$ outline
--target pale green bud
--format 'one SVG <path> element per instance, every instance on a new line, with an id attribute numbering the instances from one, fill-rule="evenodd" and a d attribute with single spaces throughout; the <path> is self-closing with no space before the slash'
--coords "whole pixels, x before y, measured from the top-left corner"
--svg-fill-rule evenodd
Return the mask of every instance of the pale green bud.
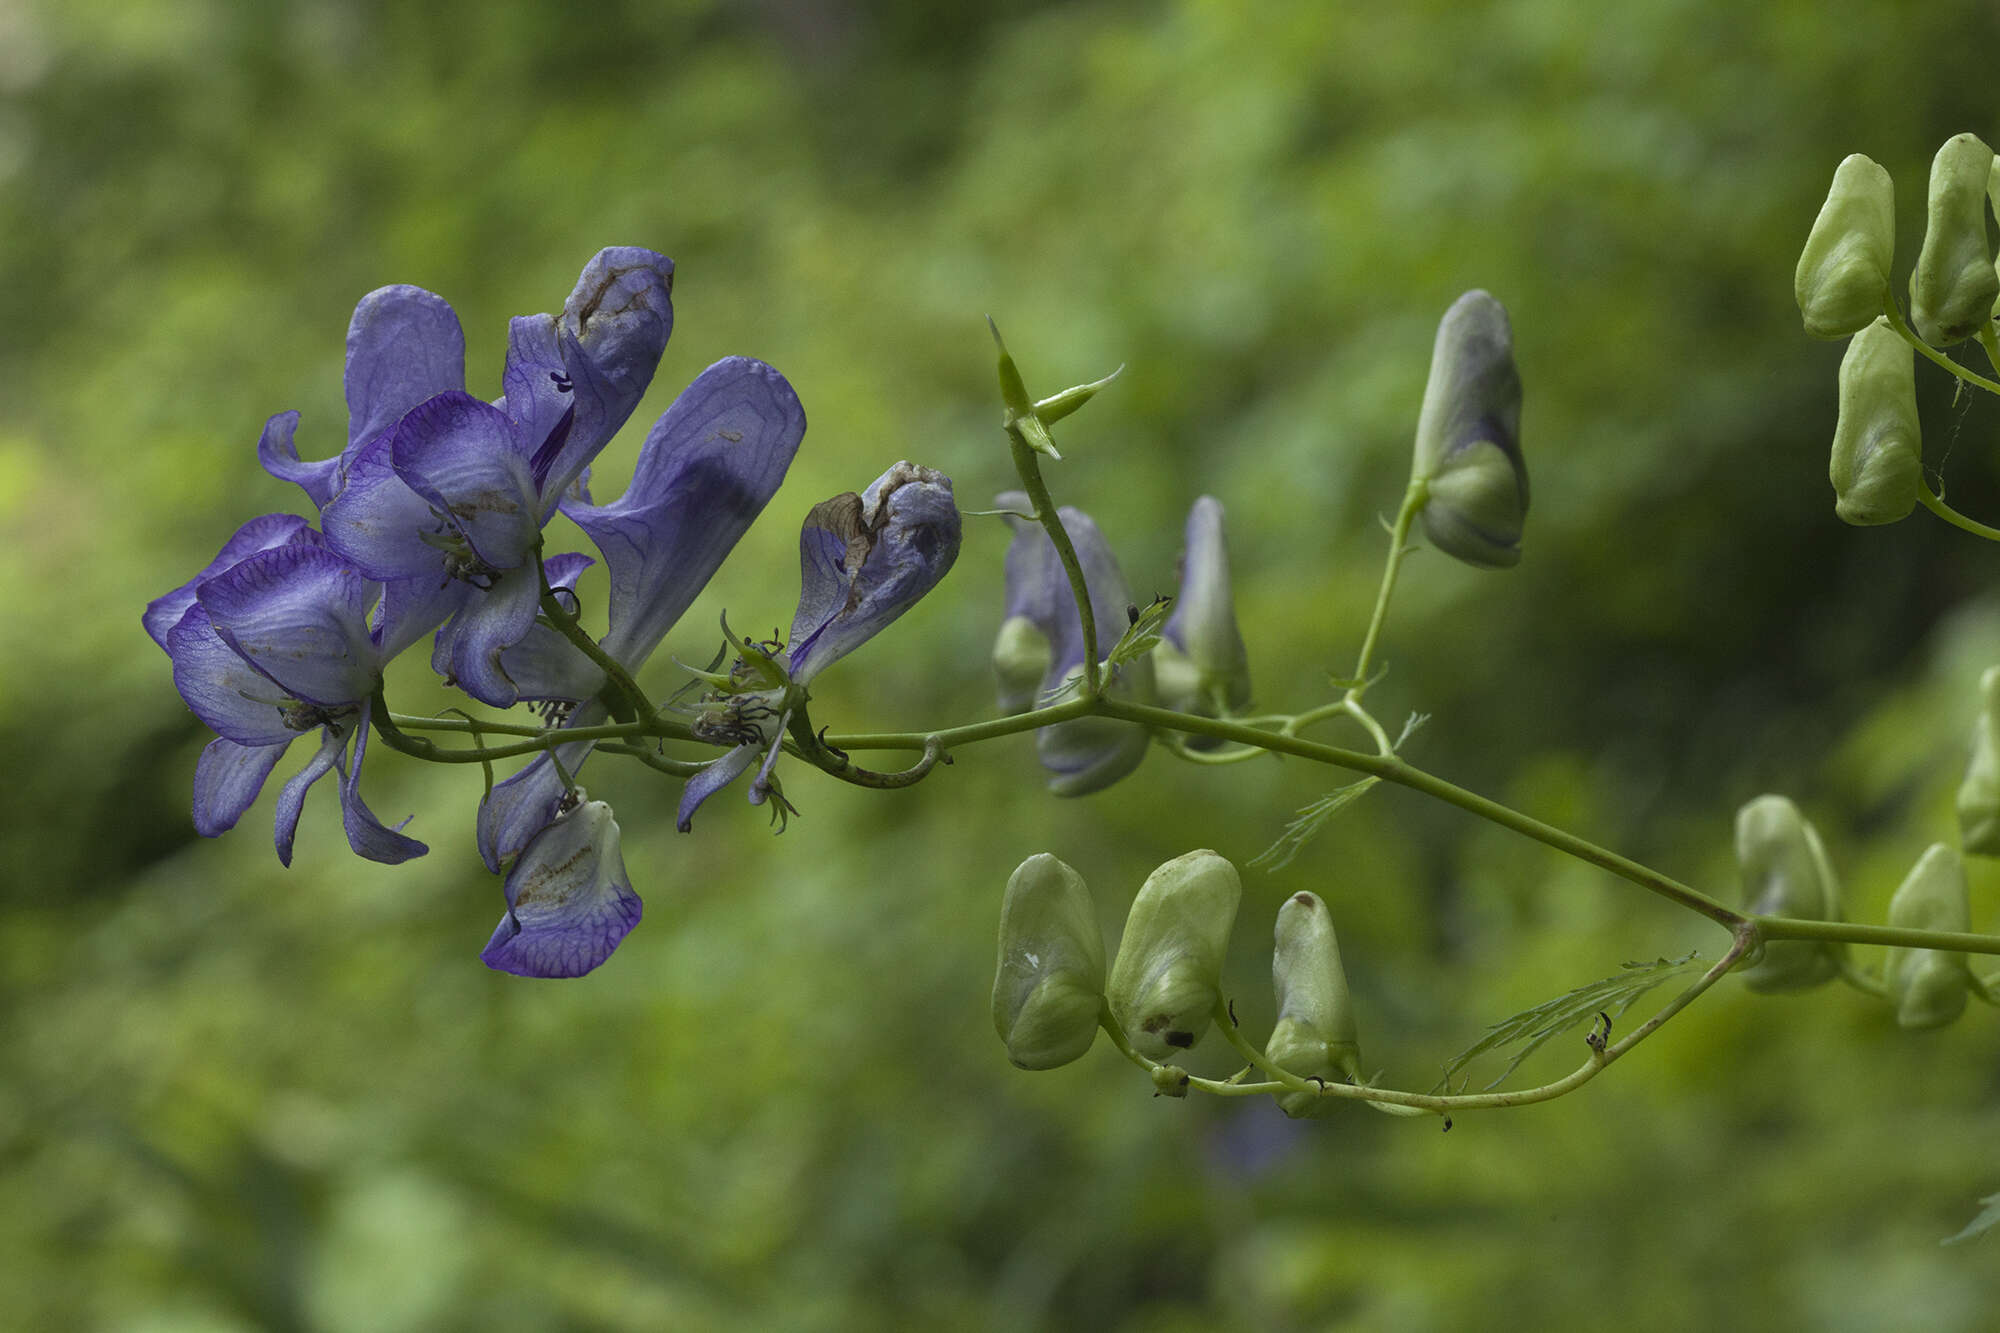
<path id="1" fill-rule="evenodd" d="M 1736 852 L 1742 877 L 1744 909 L 1749 914 L 1823 921 L 1840 920 L 1838 885 L 1817 833 L 1789 798 L 1764 794 L 1740 809 L 1736 827 Z M 1771 992 L 1808 988 L 1822 983 L 1837 974 L 1841 956 L 1838 944 L 1825 941 L 1781 940 L 1765 942 L 1756 961 L 1741 973 L 1752 990 Z"/>
<path id="2" fill-rule="evenodd" d="M 1795 296 L 1809 335 L 1830 339 L 1854 335 L 1882 314 L 1889 289 L 1894 247 L 1894 191 L 1889 173 L 1870 159 L 1857 153 L 1844 159 L 1837 169 L 1827 197 L 1811 229 L 1795 271 Z"/>
<path id="3" fill-rule="evenodd" d="M 1921 480 L 1921 431 L 1915 397 L 1913 349 L 1881 318 L 1855 336 L 1844 355 L 1839 376 L 1839 412 L 1828 471 L 1837 497 L 1836 513 L 1844 522 L 1862 526 L 1897 522 L 1914 509 Z"/>
<path id="4" fill-rule="evenodd" d="M 1954 1022 L 1964 1010 L 1973 980 L 1965 953 L 1919 948 L 1893 948 L 1888 951 L 1884 976 L 1899 1025 L 1907 1029 L 1933 1028 Z M 1968 888 L 1961 856 L 1945 844 L 1934 844 L 1924 853 L 1890 901 L 1888 925 L 1904 929 L 1965 932 L 1971 930 Z"/>
<path id="5" fill-rule="evenodd" d="M 1011 876 L 1003 899 L 998 938 L 998 957 L 992 999 L 993 1022 L 1015 1066 L 1033 1070 L 1056 1068 L 1080 1057 L 1090 1048 L 1098 1029 L 1106 971 L 1105 949 L 1095 907 L 1082 876 L 1057 858 L 1044 852 L 1026 859 Z"/>
<path id="6" fill-rule="evenodd" d="M 1329 1082 L 1355 1078 L 1359 1068 L 1358 1036 L 1335 931 L 1323 901 L 1308 891 L 1290 897 L 1277 913 L 1272 975 L 1279 1014 L 1265 1053 L 1278 1066 L 1301 1077 Z M 1290 1117 L 1323 1117 L 1339 1105 L 1335 1099 L 1292 1091 L 1276 1098 Z"/>
<path id="7" fill-rule="evenodd" d="M 1012 616 L 1003 621 L 994 646 L 992 660 L 999 687 L 999 707 L 1003 714 L 1017 714 L 1034 706 L 1038 690 L 1050 664 L 1052 651 L 1049 638 L 1026 616 Z"/>
<path id="8" fill-rule="evenodd" d="M 1488 293 L 1477 289 L 1460 296 L 1440 322 L 1416 436 L 1413 477 L 1428 482 L 1428 499 L 1421 513 L 1427 536 L 1439 550 L 1474 566 L 1498 568 L 1517 564 L 1528 501 L 1528 481 L 1518 439 L 1522 388 L 1513 357 L 1511 328 L 1504 306 Z"/>
<path id="9" fill-rule="evenodd" d="M 1194 1046 L 1207 1031 L 1220 996 L 1220 974 L 1242 890 L 1235 866 L 1211 850 L 1196 850 L 1163 864 L 1150 875 L 1134 900 L 1111 972 L 1107 994 L 1112 1013 L 1136 1051 L 1158 1061 Z"/>
<path id="10" fill-rule="evenodd" d="M 1961 134 L 1945 142 L 1934 159 L 1929 183 L 1927 227 L 1922 247 L 1910 281 L 1911 321 L 1923 341 L 1937 347 L 1949 346 L 1975 334 L 1990 321 L 2000 290 L 2000 281 L 1988 243 L 1985 221 L 1987 191 L 1994 164 L 1994 152 L 1973 134 Z"/>
<path id="11" fill-rule="evenodd" d="M 1965 777 L 1957 791 L 1956 804 L 1963 851 L 1984 856 L 2000 856 L 2000 666 L 1983 673 L 1980 684 L 1983 706 L 1973 731 L 1971 760 Z"/>

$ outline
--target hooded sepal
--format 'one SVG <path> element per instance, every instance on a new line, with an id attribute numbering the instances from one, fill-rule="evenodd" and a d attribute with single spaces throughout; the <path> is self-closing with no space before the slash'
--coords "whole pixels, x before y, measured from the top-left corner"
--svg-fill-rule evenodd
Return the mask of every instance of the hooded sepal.
<path id="1" fill-rule="evenodd" d="M 618 826 L 608 803 L 585 800 L 558 816 L 531 839 L 506 877 L 507 910 L 480 958 L 492 969 L 528 977 L 561 978 L 583 976 L 604 962 L 641 918 L 642 902 L 631 886 L 622 858 Z"/>
<path id="2" fill-rule="evenodd" d="M 1926 1029 L 1950 1024 L 1963 1013 L 1974 980 L 1965 953 L 1921 948 L 1890 948 L 1885 962 L 1884 979 L 1901 1028 Z M 1964 933 L 1971 930 L 1968 886 L 1961 856 L 1945 844 L 1933 844 L 1921 857 L 1890 901 L 1887 924 L 1893 928 Z"/>
<path id="3" fill-rule="evenodd" d="M 1839 893 L 1834 873 L 1816 831 L 1787 797 L 1768 793 L 1745 804 L 1739 812 L 1736 827 L 1736 852 L 1742 879 L 1744 911 L 1754 916 L 1777 916 L 1816 921 L 1841 920 Z M 1811 988 L 1838 974 L 1844 952 L 1838 943 L 1812 940 L 1778 940 L 1765 943 L 1753 962 L 1741 974 L 1751 990 L 1773 992 Z"/>
<path id="4" fill-rule="evenodd" d="M 1413 477 L 1428 484 L 1428 498 L 1421 512 L 1426 534 L 1439 550 L 1475 567 L 1503 568 L 1517 564 L 1530 491 L 1519 439 L 1522 386 L 1514 360 L 1511 327 L 1505 308 L 1489 293 L 1475 289 L 1462 295 L 1447 311 L 1438 328 L 1429 377 L 1417 427 Z"/>
<path id="5" fill-rule="evenodd" d="M 1922 470 L 1921 431 L 1915 396 L 1914 350 L 1881 318 L 1855 336 L 1844 354 L 1839 375 L 1839 411 L 1828 472 L 1837 496 L 1836 514 L 1846 523 L 1865 526 L 1895 522 L 1907 516 L 1916 505 Z"/>
<path id="6" fill-rule="evenodd" d="M 1187 520 L 1178 595 L 1153 654 L 1161 702 L 1165 707 L 1212 717 L 1227 716 L 1244 710 L 1251 700 L 1247 653 L 1235 616 L 1222 504 L 1211 496 L 1202 496 L 1193 504 Z"/>
<path id="7" fill-rule="evenodd" d="M 1890 273 L 1894 252 L 1894 188 L 1889 173 L 1871 159 L 1857 153 L 1842 160 L 1799 258 L 1795 273 L 1795 296 L 1808 334 L 1830 340 L 1855 334 L 1881 315 L 1890 286 Z"/>
<path id="8" fill-rule="evenodd" d="M 1911 322 L 1921 339 L 1935 347 L 1949 346 L 1975 334 L 1991 320 L 2000 286 L 1986 232 L 1987 191 L 1994 163 L 1994 153 L 1979 137 L 1966 132 L 1946 141 L 1934 158 L 1929 184 L 1924 242 L 1910 280 Z"/>
<path id="9" fill-rule="evenodd" d="M 1106 990 L 1110 1010 L 1135 1050 L 1159 1062 L 1194 1046 L 1208 1030 L 1220 997 L 1220 973 L 1241 895 L 1240 877 L 1232 864 L 1211 850 L 1195 850 L 1162 865 L 1150 875 L 1133 901 Z"/>
<path id="10" fill-rule="evenodd" d="M 1334 927 L 1324 902 L 1309 891 L 1294 894 L 1279 910 L 1274 933 L 1273 980 L 1278 1016 L 1265 1053 L 1276 1065 L 1300 1077 L 1326 1082 L 1355 1078 L 1359 1068 L 1358 1034 Z M 1276 1097 L 1282 1109 L 1290 1117 L 1324 1117 L 1339 1105 L 1333 1099 L 1292 1091 Z"/>
<path id="11" fill-rule="evenodd" d="M 1098 1030 L 1106 977 L 1105 947 L 1095 907 L 1081 875 L 1057 858 L 1045 852 L 1026 859 L 1010 877 L 1002 903 L 992 1007 L 994 1025 L 1015 1067 L 1040 1071 L 1070 1063 L 1088 1051 Z"/>

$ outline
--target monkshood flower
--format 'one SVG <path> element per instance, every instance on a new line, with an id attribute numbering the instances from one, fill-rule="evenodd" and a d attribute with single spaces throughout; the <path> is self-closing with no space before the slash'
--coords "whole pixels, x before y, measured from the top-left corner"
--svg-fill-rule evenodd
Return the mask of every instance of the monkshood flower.
<path id="1" fill-rule="evenodd" d="M 813 678 L 891 624 L 940 582 L 955 562 L 961 544 L 961 520 L 947 475 L 903 460 L 881 475 L 859 496 L 849 491 L 813 506 L 800 535 L 801 592 L 781 670 L 757 671 L 757 662 L 745 663 L 746 679 L 762 675 L 761 686 L 717 694 L 695 726 L 696 735 L 740 743 L 688 782 L 677 816 L 678 829 L 689 832 L 693 813 L 706 798 L 745 772 L 762 755 L 764 760 L 750 791 L 750 803 L 762 805 L 772 792 L 771 774 L 791 712 Z"/>
<path id="2" fill-rule="evenodd" d="M 1057 514 L 1076 552 L 1092 604 L 1098 643 L 1086 647 L 1073 593 L 1052 541 L 1039 524 L 1018 515 L 1032 511 L 1032 504 L 1023 492 L 1006 492 L 997 497 L 996 508 L 1012 511 L 1007 520 L 1016 532 L 1006 558 L 1006 609 L 996 663 L 1001 669 L 1001 708 L 1016 713 L 1033 704 L 1037 695 L 1022 696 L 1019 677 L 1010 677 L 1000 649 L 1031 642 L 1027 629 L 1048 645 L 1047 663 L 1040 680 L 1039 696 L 1048 696 L 1082 673 L 1087 651 L 1102 660 L 1116 642 L 1131 603 L 1127 583 L 1100 529 L 1085 513 L 1065 506 Z M 1056 795 L 1077 796 L 1100 790 L 1131 772 L 1143 759 L 1151 737 L 1144 727 L 1100 717 L 1085 717 L 1042 728 L 1037 732 L 1037 756 L 1051 775 L 1047 785 Z M 1157 692 L 1152 659 L 1143 657 L 1119 667 L 1106 682 L 1107 691 L 1122 698 L 1151 704 Z"/>
<path id="3" fill-rule="evenodd" d="M 1162 705 L 1216 718 L 1240 712 L 1250 704 L 1250 684 L 1246 650 L 1234 613 L 1223 506 L 1214 497 L 1201 496 L 1192 507 L 1187 520 L 1176 602 L 1153 654 Z"/>
<path id="4" fill-rule="evenodd" d="M 566 501 L 564 511 L 593 539 L 602 554 L 610 582 L 609 627 L 600 643 L 609 656 L 636 672 L 689 606 L 779 487 L 806 429 L 806 417 L 792 388 L 774 368 L 749 358 L 731 357 L 708 367 L 660 417 L 642 447 L 631 486 L 617 501 L 601 506 Z M 479 809 L 478 842 L 487 865 L 495 871 L 553 819 L 566 786 L 548 757 L 541 757 L 492 791 Z M 532 678 L 564 686 L 541 696 L 579 702 L 566 721 L 574 727 L 603 722 L 608 710 L 596 697 L 605 679 L 564 640 L 528 636 L 503 658 L 516 681 Z M 563 767 L 575 774 L 593 747 L 586 741 L 564 745 L 558 753 Z"/>
<path id="5" fill-rule="evenodd" d="M 671 329 L 671 261 L 650 251 L 625 248 L 603 251 L 587 266 L 560 319 L 545 314 L 513 320 L 502 400 L 491 406 L 455 388 L 434 392 L 344 460 L 344 483 L 321 513 L 328 544 L 364 573 L 397 589 L 383 604 L 397 640 L 409 641 L 441 622 L 432 666 L 474 697 L 495 706 L 510 706 L 522 696 L 502 659 L 534 626 L 541 590 L 537 561 L 543 525 L 644 394 Z"/>
<path id="6" fill-rule="evenodd" d="M 504 882 L 508 908 L 481 957 L 489 967 L 516 975 L 547 978 L 578 977 L 591 971 L 605 960 L 642 917 L 642 902 L 632 888 L 622 858 L 619 829 L 608 803 L 588 800 L 579 787 L 554 819 L 528 842 Z"/>
<path id="7" fill-rule="evenodd" d="M 344 829 L 356 854 L 391 864 L 425 853 L 425 845 L 381 824 L 360 798 L 359 783 L 371 718 L 371 698 L 380 686 L 384 652 L 367 623 L 376 588 L 319 542 L 303 519 L 273 514 L 244 525 L 200 576 L 149 605 L 145 625 L 172 657 L 176 687 L 191 709 L 217 734 L 197 763 L 194 822 L 203 836 L 215 836 L 232 827 L 256 797 L 281 756 L 300 735 L 317 731 L 321 742 L 312 759 L 281 790 L 275 823 L 279 860 L 288 866 L 306 791 L 329 771 L 340 769 Z M 176 609 L 181 614 L 163 634 L 159 628 Z"/>
<path id="8" fill-rule="evenodd" d="M 1514 361 L 1511 328 L 1504 306 L 1488 292 L 1476 289 L 1463 294 L 1441 318 L 1417 429 L 1413 477 L 1428 482 L 1429 497 L 1421 513 L 1427 536 L 1438 549 L 1473 566 L 1501 568 L 1517 564 L 1528 501 L 1528 481 L 1519 441 L 1522 386 Z"/>

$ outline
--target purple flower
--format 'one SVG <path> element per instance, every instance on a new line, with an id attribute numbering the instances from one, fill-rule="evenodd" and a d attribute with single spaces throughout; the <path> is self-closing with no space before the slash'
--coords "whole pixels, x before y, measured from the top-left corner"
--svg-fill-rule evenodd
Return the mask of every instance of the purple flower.
<path id="1" fill-rule="evenodd" d="M 1001 676 L 1001 708 L 1016 713 L 1033 704 L 1039 695 L 1027 689 L 1026 670 L 1046 655 L 1038 692 L 1044 697 L 1082 674 L 1086 651 L 1101 661 L 1115 644 L 1125 624 L 1131 594 L 1103 533 L 1085 513 L 1065 506 L 1057 514 L 1074 547 L 1091 600 L 1097 643 L 1086 647 L 1074 595 L 1053 543 L 1038 522 L 1010 516 L 1015 536 L 1006 558 L 1006 610 L 994 660 Z M 1083 795 L 1107 787 L 1133 770 L 1144 757 L 1150 734 L 1140 726 L 1099 717 L 1085 717 L 1042 728 L 1037 733 L 1037 755 L 1050 774 L 1048 789 L 1061 796 Z M 1107 681 L 1107 692 L 1139 702 L 1152 702 L 1156 683 L 1150 657 L 1122 665 Z M 1008 491 L 997 498 L 997 507 L 1026 513 L 1033 507 L 1025 493 Z"/>
<path id="2" fill-rule="evenodd" d="M 604 507 L 568 501 L 563 509 L 599 546 L 610 582 L 609 628 L 600 644 L 629 671 L 638 669 L 698 594 L 779 487 L 806 428 L 805 415 L 792 388 L 776 370 L 755 360 L 733 356 L 707 368 L 657 421 L 641 450 L 632 484 L 621 498 Z M 495 871 L 553 819 L 565 787 L 554 766 L 545 755 L 494 789 L 480 807 L 478 839 L 483 859 Z M 564 642 L 524 639 L 515 652 L 531 651 L 539 658 L 532 669 L 546 679 L 567 679 L 572 688 L 603 680 L 574 661 L 574 649 Z M 569 716 L 572 726 L 596 724 L 607 716 L 603 703 L 588 699 Z M 565 745 L 558 753 L 564 768 L 575 775 L 592 748 L 588 741 Z"/>
<path id="3" fill-rule="evenodd" d="M 195 782 L 194 819 L 198 832 L 213 837 L 232 827 L 256 797 L 284 751 L 302 734 L 318 730 L 321 745 L 304 769 L 287 782 L 277 802 L 276 845 L 281 862 L 288 865 L 306 790 L 333 768 L 340 768 L 344 826 L 352 849 L 367 858 L 392 864 L 425 853 L 425 845 L 381 824 L 360 798 L 359 783 L 370 721 L 371 697 L 379 687 L 384 656 L 367 623 L 375 589 L 291 516 L 273 515 L 247 523 L 201 575 L 150 605 L 145 623 L 173 660 L 176 687 L 191 709 L 218 735 L 199 758 Z M 156 628 L 177 607 L 182 614 L 162 636 Z"/>
<path id="4" fill-rule="evenodd" d="M 507 911 L 480 957 L 492 969 L 530 977 L 563 978 L 585 975 L 602 963 L 640 920 L 643 905 L 631 885 L 621 856 L 619 828 L 607 803 L 587 800 L 579 788 L 570 804 L 530 840 L 506 878 Z"/>
<path id="5" fill-rule="evenodd" d="M 689 831 L 694 810 L 709 796 L 741 775 L 763 754 L 763 763 L 750 791 L 750 803 L 762 805 L 771 793 L 771 775 L 794 701 L 816 675 L 887 627 L 940 582 L 957 559 L 962 528 L 950 481 L 943 473 L 905 461 L 896 463 L 858 496 L 850 491 L 817 504 L 808 514 L 800 534 L 801 594 L 791 628 L 781 681 L 768 687 L 716 695 L 695 730 L 721 740 L 747 738 L 688 782 L 676 817 L 679 831 Z"/>
<path id="6" fill-rule="evenodd" d="M 1235 618 L 1222 504 L 1205 495 L 1193 504 L 1186 523 L 1178 596 L 1153 654 L 1161 699 L 1168 707 L 1212 717 L 1227 716 L 1245 709 L 1251 697 L 1247 653 Z"/>
<path id="7" fill-rule="evenodd" d="M 507 707 L 521 696 L 503 661 L 507 650 L 526 638 L 535 620 L 541 589 L 536 564 L 543 526 L 644 394 L 671 329 L 671 261 L 652 252 L 628 248 L 603 251 L 587 266 L 561 317 L 542 315 L 513 320 L 501 402 L 489 406 L 451 385 L 403 409 L 390 426 L 342 455 L 340 491 L 324 504 L 322 523 L 328 544 L 367 576 L 401 588 L 384 600 L 385 642 L 398 649 L 441 623 L 432 666 L 482 702 Z M 357 365 L 350 338 L 350 383 Z"/>

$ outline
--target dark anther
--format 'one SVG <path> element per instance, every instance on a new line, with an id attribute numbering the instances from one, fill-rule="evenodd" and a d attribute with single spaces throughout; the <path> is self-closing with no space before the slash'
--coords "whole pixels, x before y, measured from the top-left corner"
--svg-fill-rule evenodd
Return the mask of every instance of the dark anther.
<path id="1" fill-rule="evenodd" d="M 1600 1054 L 1604 1054 L 1608 1045 L 1613 1022 L 1607 1013 L 1600 1011 L 1592 1024 L 1590 1032 L 1586 1037 L 1587 1047 Z M 1601 1030 L 1598 1023 L 1602 1024 Z"/>
<path id="2" fill-rule="evenodd" d="M 1128 625 L 1136 625 L 1140 615 L 1139 609 L 1136 605 L 1128 603 L 1127 609 L 1128 621 Z"/>
<path id="3" fill-rule="evenodd" d="M 570 393 L 573 389 L 573 384 L 570 378 L 563 373 L 551 371 L 550 377 L 557 390 L 562 393 Z"/>
<path id="4" fill-rule="evenodd" d="M 1448 1133 L 1453 1128 L 1453 1119 L 1448 1115 L 1443 1117 L 1442 1132 Z"/>
<path id="5" fill-rule="evenodd" d="M 570 788 L 565 791 L 559 800 L 555 812 L 557 816 L 565 815 L 575 810 L 582 801 L 582 791 L 578 788 Z"/>

